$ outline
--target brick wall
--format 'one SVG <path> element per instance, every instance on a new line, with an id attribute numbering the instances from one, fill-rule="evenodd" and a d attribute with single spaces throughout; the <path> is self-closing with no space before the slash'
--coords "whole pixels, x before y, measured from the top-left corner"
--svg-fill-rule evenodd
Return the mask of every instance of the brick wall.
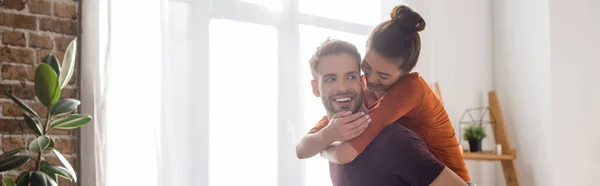
<path id="1" fill-rule="evenodd" d="M 77 35 L 77 26 L 78 4 L 77 0 L 0 0 L 1 4 L 0 12 L 0 91 L 7 91 L 23 100 L 40 114 L 45 115 L 44 107 L 40 104 L 33 101 L 35 96 L 33 85 L 35 69 L 45 55 L 52 52 L 62 62 L 65 50 L 70 42 Z M 0 149 L 4 152 L 17 147 L 27 146 L 34 137 L 32 131 L 28 129 L 23 119 L 21 109 L 3 95 L 0 98 Z M 60 150 L 76 169 L 76 143 L 74 131 L 52 130 L 51 135 L 55 141 L 55 148 Z M 62 97 L 76 98 L 77 92 L 75 81 L 77 77 L 74 73 L 69 86 L 63 90 Z M 18 172 L 10 170 L 3 175 L 15 178 Z M 53 157 L 47 159 L 53 164 L 59 165 L 58 160 Z M 34 160 L 19 168 L 34 167 Z M 58 185 L 75 185 L 61 179 Z"/>

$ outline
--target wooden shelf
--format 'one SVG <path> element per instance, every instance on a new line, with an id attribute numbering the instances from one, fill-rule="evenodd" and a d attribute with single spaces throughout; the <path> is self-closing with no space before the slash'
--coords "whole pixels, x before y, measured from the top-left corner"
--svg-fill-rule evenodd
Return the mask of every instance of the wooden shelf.
<path id="1" fill-rule="evenodd" d="M 490 152 L 479 152 L 473 153 L 469 152 L 465 152 L 463 153 L 464 159 L 477 160 L 514 160 L 516 156 L 509 154 L 497 155 Z"/>

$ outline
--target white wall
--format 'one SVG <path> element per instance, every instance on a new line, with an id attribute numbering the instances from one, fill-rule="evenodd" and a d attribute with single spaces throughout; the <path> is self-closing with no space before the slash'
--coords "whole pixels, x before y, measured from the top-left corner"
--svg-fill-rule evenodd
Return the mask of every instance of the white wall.
<path id="1" fill-rule="evenodd" d="M 424 50 L 424 54 L 432 54 L 432 75 L 431 80 L 439 82 L 441 89 L 444 103 L 454 124 L 458 128 L 458 123 L 465 109 L 487 105 L 487 92 L 493 88 L 492 53 L 490 0 L 453 0 L 451 1 L 427 1 L 430 14 L 428 29 L 431 37 L 424 41 L 432 46 L 432 50 Z"/>
<path id="2" fill-rule="evenodd" d="M 517 164 L 521 185 L 533 186 L 538 185 L 550 185 L 551 181 L 549 176 L 550 164 L 547 163 L 549 158 L 547 141 L 551 140 L 550 136 L 552 127 L 551 112 L 551 95 L 550 60 L 548 10 L 548 0 L 532 0 L 528 1 L 512 0 L 503 0 L 501 1 L 493 1 L 493 21 L 494 65 L 494 86 L 497 92 L 506 122 L 508 135 L 512 146 L 517 149 Z M 505 185 L 502 172 L 498 171 L 498 185 Z"/>
<path id="3" fill-rule="evenodd" d="M 554 185 L 599 185 L 597 181 L 600 174 L 600 132 L 600 120 L 598 116 L 600 110 L 600 61 L 598 55 L 600 51 L 600 12 L 597 11 L 600 6 L 600 1 L 582 0 L 573 1 L 555 0 L 550 0 L 550 31 L 552 68 L 551 72 L 552 78 L 552 114 L 553 134 L 552 138 L 553 148 L 554 177 L 553 181 Z"/>
<path id="4" fill-rule="evenodd" d="M 434 1 L 412 0 L 406 2 L 423 16 L 427 24 L 425 30 L 422 34 L 422 53 L 415 71 L 419 72 L 429 82 L 439 82 L 444 103 L 456 130 L 457 135 L 460 134 L 458 125 L 462 115 L 468 108 L 487 106 L 487 92 L 493 89 L 492 30 L 491 0 L 466 0 Z M 495 181 L 494 173 L 497 171 L 496 162 L 472 161 L 467 161 L 467 166 L 473 181 L 479 185 L 493 185 Z M 484 143 L 483 148 L 492 150 L 494 143 L 489 137 Z M 462 145 L 468 148 L 466 141 Z"/>
<path id="5" fill-rule="evenodd" d="M 514 145 L 517 149 L 518 167 L 522 185 L 596 185 L 597 176 L 600 171 L 600 138 L 597 134 L 600 129 L 600 122 L 596 116 L 600 111 L 600 75 L 597 71 L 600 67 L 600 63 L 596 54 L 600 51 L 600 20 L 600 13 L 595 10 L 600 6 L 600 1 L 583 1 L 544 0 L 528 1 L 494 1 L 493 7 L 495 78 L 495 86 L 498 91 L 508 124 L 507 128 Z"/>

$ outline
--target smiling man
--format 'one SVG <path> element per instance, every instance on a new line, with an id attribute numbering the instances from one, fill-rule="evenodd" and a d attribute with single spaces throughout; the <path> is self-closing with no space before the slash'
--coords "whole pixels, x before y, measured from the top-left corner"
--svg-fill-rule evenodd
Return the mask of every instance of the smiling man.
<path id="1" fill-rule="evenodd" d="M 296 149 L 298 158 L 302 159 L 311 157 L 320 153 L 324 156 L 328 156 L 334 153 L 328 153 L 327 149 L 344 144 L 340 142 L 349 140 L 361 134 L 369 123 L 368 111 L 364 105 L 359 67 L 361 57 L 354 45 L 340 40 L 327 40 L 317 50 L 310 61 L 311 71 L 313 78 L 311 82 L 314 95 L 321 98 L 330 122 L 321 128 L 315 128 L 302 138 Z M 363 152 L 351 162 L 346 164 L 330 163 L 330 174 L 333 185 L 354 186 L 372 185 L 385 186 L 411 185 L 416 186 L 426 185 L 435 186 L 452 186 L 467 185 L 456 174 L 436 159 L 428 150 L 424 142 L 417 135 L 397 122 L 383 129 Z"/>

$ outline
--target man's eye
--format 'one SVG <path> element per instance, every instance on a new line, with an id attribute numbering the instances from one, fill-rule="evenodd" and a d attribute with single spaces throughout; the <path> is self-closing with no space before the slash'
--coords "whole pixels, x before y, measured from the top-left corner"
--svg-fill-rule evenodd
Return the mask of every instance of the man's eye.
<path id="1" fill-rule="evenodd" d="M 325 80 L 326 82 L 335 81 L 335 78 L 326 78 Z"/>
<path id="2" fill-rule="evenodd" d="M 356 75 L 351 75 L 349 76 L 348 77 L 348 78 L 353 80 L 358 78 L 357 77 Z"/>

